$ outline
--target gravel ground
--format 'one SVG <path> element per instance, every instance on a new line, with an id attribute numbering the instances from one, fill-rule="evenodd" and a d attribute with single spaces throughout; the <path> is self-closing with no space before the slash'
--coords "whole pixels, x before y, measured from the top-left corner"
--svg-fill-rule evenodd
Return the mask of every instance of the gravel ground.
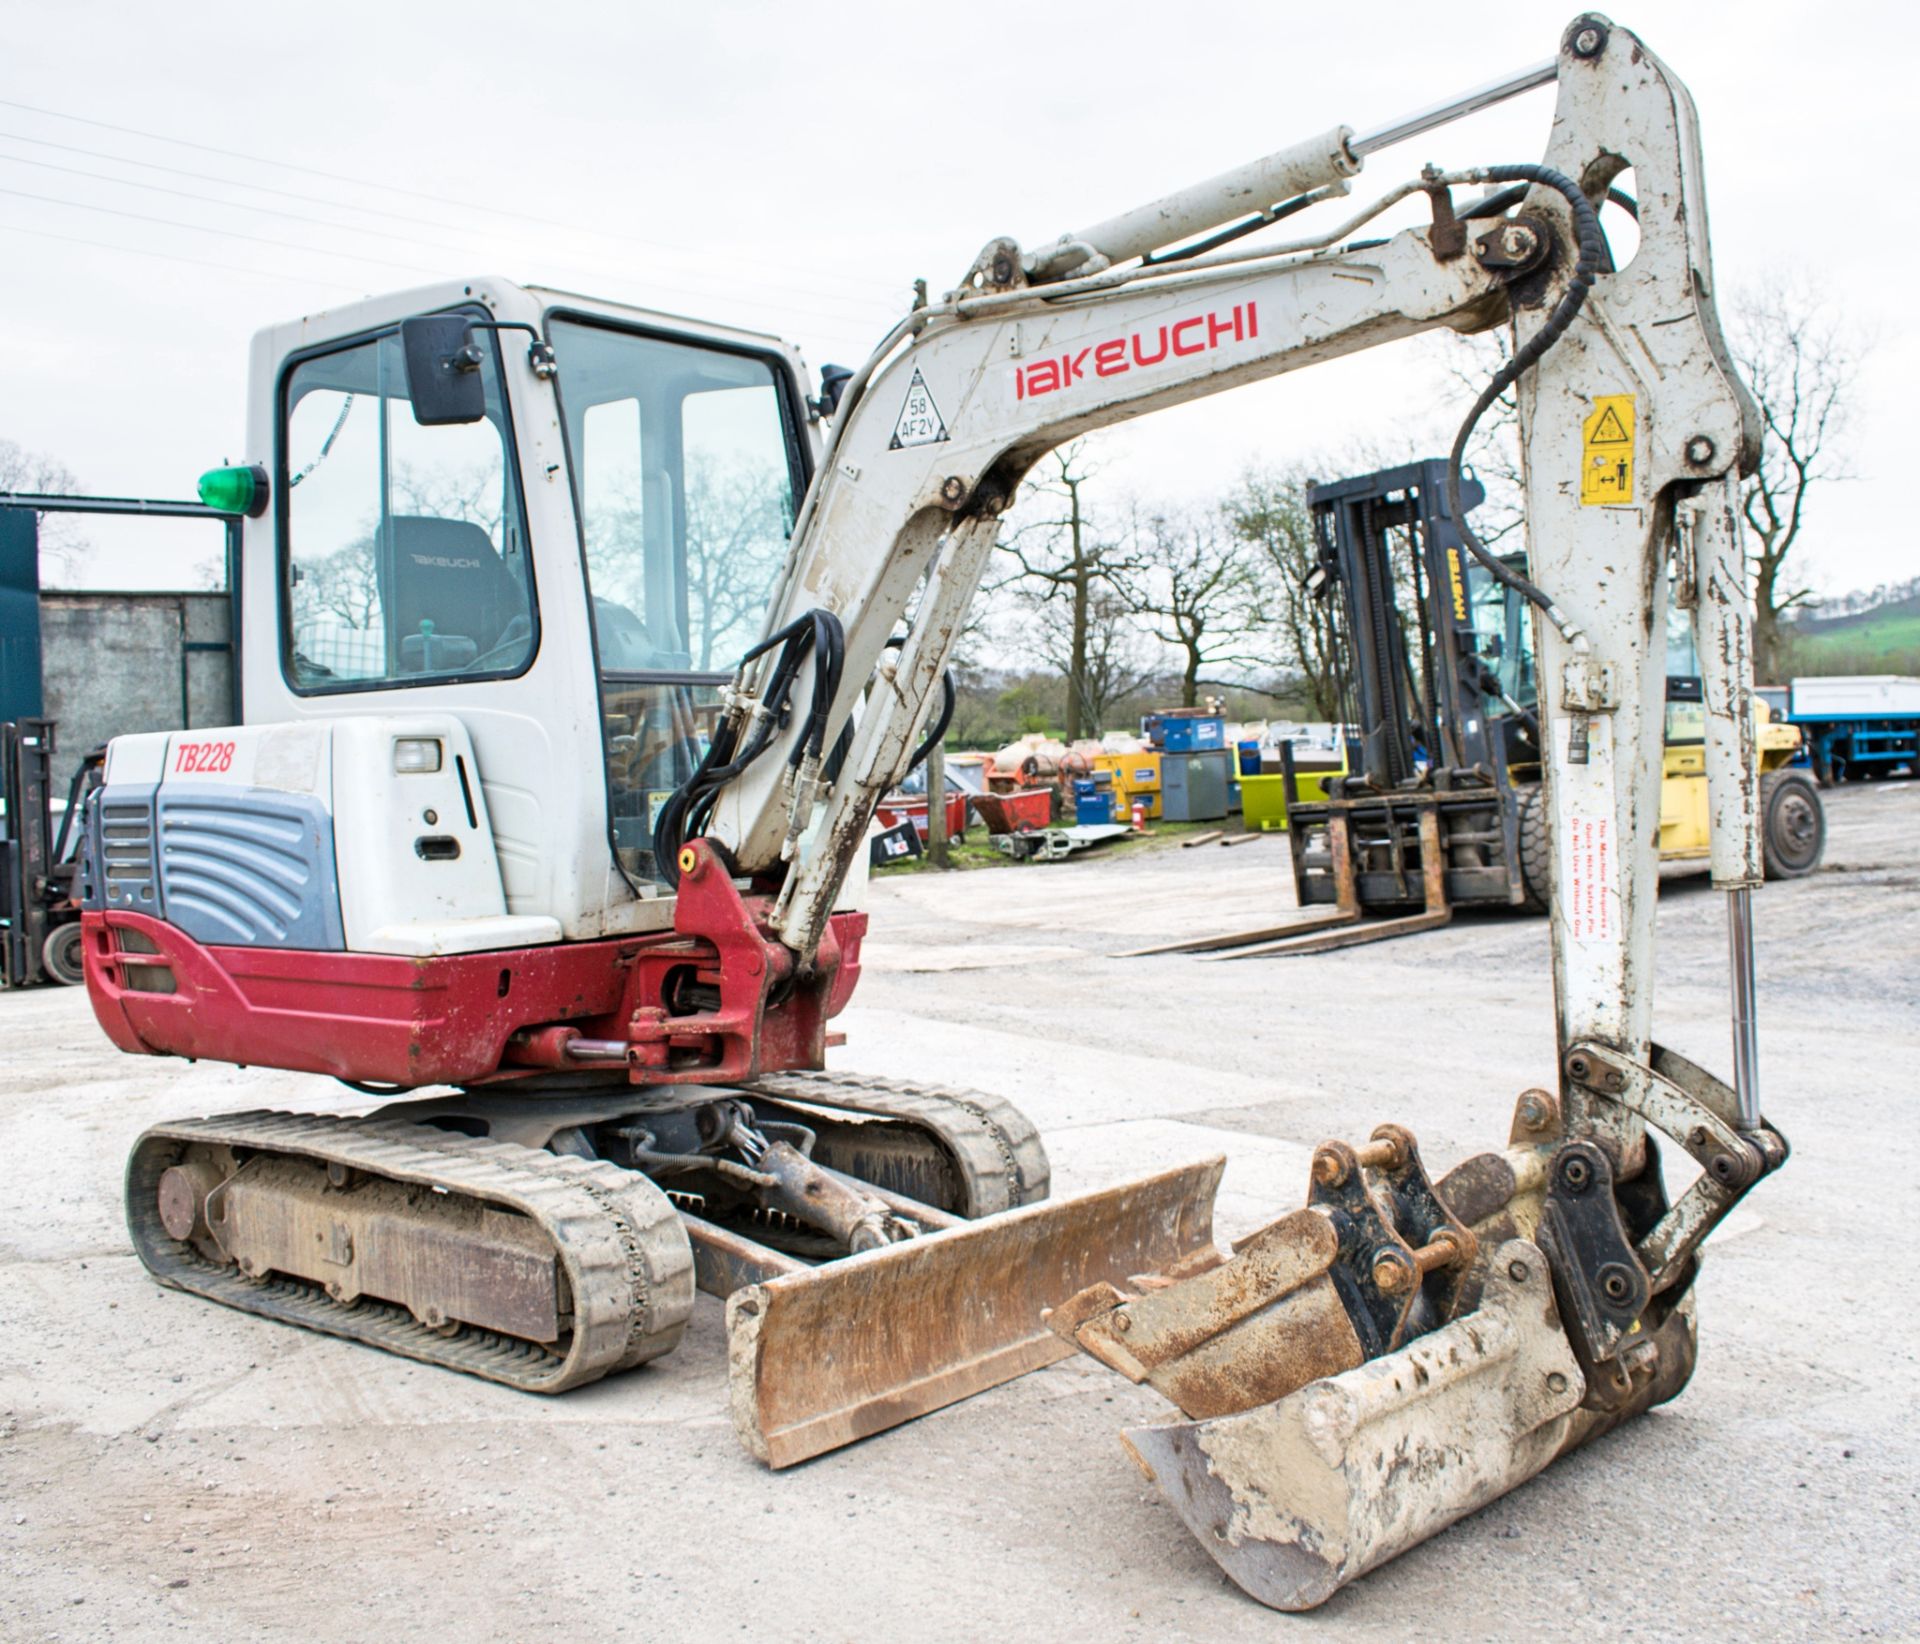
<path id="1" fill-rule="evenodd" d="M 1231 1587 L 1121 1452 L 1118 1428 L 1164 1412 L 1158 1397 L 1077 1359 L 779 1476 L 740 1451 L 725 1416 L 722 1312 L 703 1297 L 683 1348 L 646 1370 L 548 1402 L 245 1317 L 153 1286 L 129 1251 L 118 1208 L 122 1159 L 141 1128 L 167 1118 L 263 1105 L 339 1109 L 340 1087 L 308 1077 L 119 1057 L 75 991 L 0 996 L 0 1149 L 8 1178 L 0 1257 L 0 1638 L 358 1639 L 410 1633 L 423 1638 L 1267 1640 L 1308 1627 L 1345 1639 L 1920 1636 L 1918 1331 L 1904 1278 L 1917 1255 L 1912 1070 L 1920 1047 L 1920 784 L 1897 782 L 1831 794 L 1827 867 L 1811 880 L 1768 887 L 1756 906 L 1767 1108 L 1796 1153 L 1722 1232 L 1700 1282 L 1703 1360 L 1688 1392 L 1297 1620 L 1267 1612 Z M 1279 836 L 1238 850 L 1175 850 L 877 884 L 868 970 L 835 1066 L 995 1089 L 1025 1106 L 1044 1130 L 1061 1192 L 1213 1151 L 1230 1157 L 1217 1225 L 1237 1234 L 1301 1202 L 1313 1143 L 1395 1119 L 1414 1127 L 1435 1170 L 1503 1140 L 1514 1095 L 1550 1078 L 1553 1052 L 1545 923 L 1486 916 L 1397 944 L 1313 959 L 1232 963 L 1108 957 L 1142 942 L 1261 922 L 1291 902 Z M 1673 880 L 1663 894 L 1657 1033 L 1722 1072 L 1728 1063 L 1721 904 L 1702 880 Z"/>

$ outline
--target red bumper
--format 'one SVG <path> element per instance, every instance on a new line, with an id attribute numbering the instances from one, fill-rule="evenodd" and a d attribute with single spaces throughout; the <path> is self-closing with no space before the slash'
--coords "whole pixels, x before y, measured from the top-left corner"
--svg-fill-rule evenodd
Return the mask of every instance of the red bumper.
<path id="1" fill-rule="evenodd" d="M 633 944 L 610 941 L 423 958 L 246 947 L 205 947 L 166 922 L 144 915 L 114 911 L 84 913 L 86 982 L 96 1017 L 109 1038 L 125 1052 L 168 1054 L 326 1074 L 355 1080 L 412 1085 L 465 1082 L 499 1069 L 508 1036 L 523 1026 L 604 1014 L 618 1008 L 623 978 L 620 950 Z M 121 951 L 114 929 L 138 931 L 158 949 L 157 954 Z"/>
<path id="2" fill-rule="evenodd" d="M 142 914 L 94 911 L 83 914 L 86 983 L 96 1018 L 115 1045 L 128 1053 L 176 1055 L 405 1086 L 474 1083 L 533 1071 L 513 1063 L 509 1037 L 526 1029 L 569 1024 L 588 1037 L 627 1039 L 650 1017 L 652 1046 L 634 1053 L 634 1081 L 668 1083 L 823 1065 L 825 1020 L 844 1006 L 856 978 L 864 915 L 836 915 L 831 970 L 774 1005 L 765 997 L 763 964 L 735 1009 L 723 1017 L 671 1016 L 659 1004 L 676 970 L 720 983 L 726 953 L 682 933 L 422 958 L 351 953 L 201 945 L 167 922 Z M 154 952 L 130 951 L 116 932 L 144 937 Z"/>

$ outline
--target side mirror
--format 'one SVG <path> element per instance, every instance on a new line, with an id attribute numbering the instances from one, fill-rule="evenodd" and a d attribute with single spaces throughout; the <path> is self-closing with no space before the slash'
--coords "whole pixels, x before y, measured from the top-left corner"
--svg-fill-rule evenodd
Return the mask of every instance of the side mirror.
<path id="1" fill-rule="evenodd" d="M 831 418 L 836 414 L 847 385 L 855 374 L 850 369 L 836 364 L 826 364 L 821 369 L 819 395 L 810 403 L 818 415 L 824 418 Z"/>
<path id="2" fill-rule="evenodd" d="M 485 387 L 480 368 L 486 355 L 471 339 L 469 319 L 460 315 L 428 315 L 404 319 L 399 329 L 414 419 L 422 426 L 469 424 L 483 420 L 486 414 Z"/>

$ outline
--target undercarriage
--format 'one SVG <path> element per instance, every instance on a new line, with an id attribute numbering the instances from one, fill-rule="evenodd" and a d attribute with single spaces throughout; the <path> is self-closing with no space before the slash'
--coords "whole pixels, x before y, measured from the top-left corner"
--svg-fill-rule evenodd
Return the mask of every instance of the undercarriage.
<path id="1" fill-rule="evenodd" d="M 1049 1164 L 1035 1128 L 1016 1108 L 991 1096 L 822 1073 L 788 1073 L 737 1087 L 634 1087 L 583 1074 L 535 1090 L 477 1091 L 393 1103 L 364 1118 L 259 1112 L 165 1125 L 146 1133 L 128 1162 L 128 1218 L 139 1257 L 160 1281 L 235 1307 L 530 1391 L 554 1394 L 655 1359 L 679 1344 L 698 1290 L 729 1299 L 733 1410 L 743 1443 L 774 1466 L 789 1464 L 1059 1358 L 1071 1350 L 1044 1326 L 1045 1309 L 1083 1285 L 1152 1270 L 1208 1244 L 1216 1161 L 1115 1190 L 1048 1205 Z M 909 1244 L 910 1264 L 892 1269 L 876 1255 Z M 886 1340 L 859 1369 L 862 1337 Z"/>

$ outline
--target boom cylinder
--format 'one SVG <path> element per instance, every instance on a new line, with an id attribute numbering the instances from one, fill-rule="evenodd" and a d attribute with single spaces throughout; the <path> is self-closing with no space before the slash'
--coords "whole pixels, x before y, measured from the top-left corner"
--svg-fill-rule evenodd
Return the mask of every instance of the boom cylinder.
<path id="1" fill-rule="evenodd" d="M 1029 256 L 1028 273 L 1036 278 L 1097 271 L 1098 267 L 1128 261 L 1310 192 L 1338 184 L 1359 172 L 1366 155 L 1428 132 L 1533 89 L 1555 82 L 1558 62 L 1552 58 L 1357 135 L 1345 124 L 1073 233 Z"/>
<path id="2" fill-rule="evenodd" d="M 1291 198 L 1346 179 L 1361 170 L 1361 162 L 1349 146 L 1353 128 L 1343 125 L 1063 237 L 1057 245 L 1040 249 L 1031 261 L 1031 271 L 1038 273 L 1082 263 L 1088 251 L 1110 263 L 1123 262 L 1254 213 Z"/>

